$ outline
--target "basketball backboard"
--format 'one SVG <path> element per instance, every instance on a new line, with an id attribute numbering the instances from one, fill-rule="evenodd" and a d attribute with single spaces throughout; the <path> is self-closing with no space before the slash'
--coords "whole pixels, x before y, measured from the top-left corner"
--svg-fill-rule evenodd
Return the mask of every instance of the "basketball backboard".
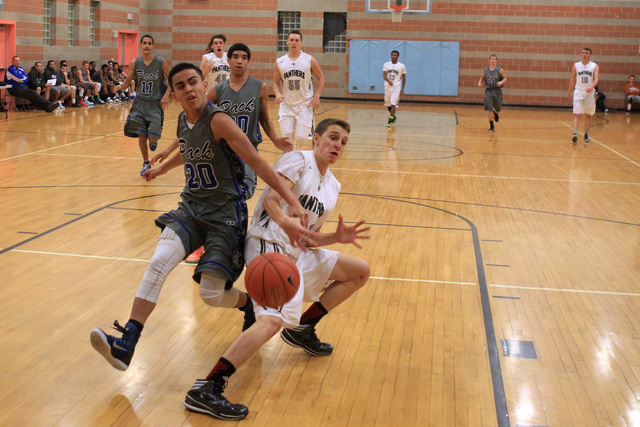
<path id="1" fill-rule="evenodd" d="M 432 0 L 365 0 L 366 8 L 366 13 L 384 13 L 391 14 L 391 6 L 404 6 L 403 13 L 408 14 L 431 14 L 431 6 Z"/>

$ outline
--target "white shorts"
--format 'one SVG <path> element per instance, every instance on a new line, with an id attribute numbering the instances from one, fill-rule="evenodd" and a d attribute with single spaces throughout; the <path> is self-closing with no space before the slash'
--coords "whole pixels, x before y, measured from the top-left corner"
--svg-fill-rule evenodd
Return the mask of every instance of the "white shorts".
<path id="1" fill-rule="evenodd" d="M 295 296 L 288 302 L 278 309 L 270 308 L 254 305 L 254 311 L 257 318 L 262 315 L 271 315 L 283 319 L 284 327 L 291 328 L 297 327 L 302 313 L 303 301 L 319 301 L 320 293 L 330 284 L 329 278 L 338 260 L 339 252 L 320 248 L 315 248 L 302 253 L 298 258 L 296 262 L 301 277 L 300 286 Z M 261 239 L 255 238 L 247 238 L 245 246 L 245 259 L 247 264 L 254 258 L 262 253 L 273 252 L 279 252 L 283 249 L 271 243 L 261 244 Z"/>
<path id="2" fill-rule="evenodd" d="M 314 113 L 310 103 L 306 103 L 293 106 L 288 105 L 284 101 L 280 103 L 278 118 L 280 125 L 280 129 L 282 137 L 288 137 L 292 139 L 295 131 L 295 140 L 306 140 L 310 134 L 313 123 Z"/>
<path id="3" fill-rule="evenodd" d="M 399 99 L 401 90 L 401 85 L 395 86 L 391 86 L 385 82 L 385 107 L 395 106 L 397 107 L 399 103 Z"/>
<path id="4" fill-rule="evenodd" d="M 586 114 L 593 115 L 595 112 L 596 103 L 595 100 L 595 92 L 593 91 L 589 93 L 583 90 L 575 90 L 573 97 L 573 113 L 577 115 Z"/>

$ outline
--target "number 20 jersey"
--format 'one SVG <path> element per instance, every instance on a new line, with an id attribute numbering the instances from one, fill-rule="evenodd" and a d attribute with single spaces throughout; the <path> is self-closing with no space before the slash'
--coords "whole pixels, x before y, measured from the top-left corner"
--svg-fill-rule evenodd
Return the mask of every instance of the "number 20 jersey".
<path id="1" fill-rule="evenodd" d="M 210 124 L 214 114 L 225 114 L 220 108 L 211 104 L 207 104 L 201 118 L 192 126 L 187 122 L 185 113 L 181 112 L 179 116 L 177 134 L 181 156 L 184 163 L 185 184 L 180 205 L 186 208 L 185 201 L 191 208 L 192 214 L 198 216 L 210 215 L 213 211 L 226 204 L 242 198 L 242 184 L 244 177 L 244 165 L 242 161 L 224 140 L 217 140 L 211 130 Z"/>
<path id="2" fill-rule="evenodd" d="M 294 106 L 306 103 L 310 103 L 314 95 L 312 83 L 311 62 L 312 56 L 301 51 L 299 57 L 292 61 L 287 54 L 277 59 L 277 64 L 283 84 L 282 93 L 285 99 L 284 102 L 291 106 Z"/>

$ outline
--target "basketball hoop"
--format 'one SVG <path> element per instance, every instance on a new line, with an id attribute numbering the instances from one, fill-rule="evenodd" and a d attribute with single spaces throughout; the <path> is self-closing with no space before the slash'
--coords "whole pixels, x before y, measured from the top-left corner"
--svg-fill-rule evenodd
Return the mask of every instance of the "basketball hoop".
<path id="1" fill-rule="evenodd" d="M 400 5 L 389 5 L 389 9 L 391 10 L 392 18 L 392 22 L 400 22 L 402 21 L 402 17 L 403 11 L 404 10 L 406 6 Z"/>

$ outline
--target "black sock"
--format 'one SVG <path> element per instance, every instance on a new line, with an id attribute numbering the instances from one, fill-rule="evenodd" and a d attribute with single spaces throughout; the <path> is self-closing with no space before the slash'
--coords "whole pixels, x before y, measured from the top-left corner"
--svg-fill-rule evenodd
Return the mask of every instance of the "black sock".
<path id="1" fill-rule="evenodd" d="M 142 332 L 144 325 L 137 321 L 132 319 L 129 319 L 128 323 L 129 322 L 136 326 L 139 332 Z"/>
<path id="2" fill-rule="evenodd" d="M 319 302 L 315 302 L 305 311 L 301 317 L 300 322 L 301 325 L 316 324 L 320 321 L 322 317 L 328 313 L 325 307 Z"/>
<path id="3" fill-rule="evenodd" d="M 244 311 L 243 312 L 253 308 L 253 304 L 251 298 L 248 293 L 246 293 L 247 297 L 247 301 L 246 302 L 243 306 L 238 308 L 240 311 Z"/>
<path id="4" fill-rule="evenodd" d="M 490 128 L 494 128 L 494 122 L 492 121 L 490 121 Z"/>
<path id="5" fill-rule="evenodd" d="M 236 369 L 233 364 L 226 359 L 221 357 L 212 370 L 206 378 L 206 380 L 212 380 L 216 382 L 225 384 L 228 379 L 232 374 L 236 372 Z"/>

